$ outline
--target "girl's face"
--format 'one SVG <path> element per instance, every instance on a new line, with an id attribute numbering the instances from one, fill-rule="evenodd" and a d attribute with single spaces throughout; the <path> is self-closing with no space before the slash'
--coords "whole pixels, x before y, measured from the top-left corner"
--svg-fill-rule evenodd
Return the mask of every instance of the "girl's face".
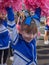
<path id="1" fill-rule="evenodd" d="M 23 39 L 27 42 L 31 42 L 33 39 L 35 35 L 34 36 L 31 30 L 28 34 L 26 27 L 27 26 L 23 26 L 22 30 L 21 30 L 18 32 L 22 35 Z"/>
<path id="2" fill-rule="evenodd" d="M 1 13 L 0 14 L 0 18 L 4 20 L 6 17 L 6 15 Z"/>
<path id="3" fill-rule="evenodd" d="M 34 35 L 30 33 L 26 33 L 26 31 L 22 31 L 21 36 L 22 34 L 22 36 L 26 42 L 31 42 L 34 36 L 32 36 Z"/>

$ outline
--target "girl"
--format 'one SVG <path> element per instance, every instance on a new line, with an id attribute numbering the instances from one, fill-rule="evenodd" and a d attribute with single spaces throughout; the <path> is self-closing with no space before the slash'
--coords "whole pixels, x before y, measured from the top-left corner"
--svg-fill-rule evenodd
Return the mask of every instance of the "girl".
<path id="1" fill-rule="evenodd" d="M 9 33 L 6 26 L 8 26 L 3 22 L 5 22 L 4 18 L 5 20 L 4 14 L 3 16 L 1 12 L 0 14 L 0 65 L 8 65 L 6 63 L 8 55 L 9 47 L 10 43 L 9 42 L 10 40 Z"/>
<path id="2" fill-rule="evenodd" d="M 6 9 L 7 10 L 8 24 L 9 24 L 9 29 L 11 27 L 12 37 L 11 37 L 11 40 L 12 40 L 13 44 L 11 44 L 12 48 L 14 49 L 14 61 L 13 61 L 13 65 L 37 65 L 37 62 L 36 62 L 37 61 L 36 58 L 37 56 L 36 56 L 36 41 L 35 39 L 38 31 L 37 31 L 37 27 L 35 22 L 34 17 L 28 16 L 27 18 L 24 17 L 24 15 L 22 17 L 20 17 L 20 20 L 19 20 L 17 25 L 19 25 L 19 30 L 16 31 L 16 25 L 15 25 L 15 21 L 14 21 L 14 14 L 13 11 L 11 7 L 8 7 Z M 22 20 L 20 21 L 20 20 Z M 36 18 L 35 18 L 36 19 Z M 10 23 L 10 24 L 9 23 Z M 12 25 L 11 25 L 12 24 Z M 18 31 L 18 32 L 17 32 Z"/>
<path id="3" fill-rule="evenodd" d="M 49 31 L 49 17 L 47 17 L 47 19 L 45 21 L 45 33 L 44 40 L 44 44 L 48 44 L 49 43 L 48 39 Z"/>
<path id="4" fill-rule="evenodd" d="M 14 50 L 14 59 L 15 59 L 13 63 L 13 65 L 33 65 L 31 64 L 36 65 L 36 43 L 35 39 L 34 39 L 37 33 L 37 27 L 34 20 L 35 19 L 31 20 L 31 23 L 29 20 L 28 22 L 30 22 L 30 24 L 28 24 L 26 20 L 25 22 L 19 22 L 20 27 L 19 32 L 18 40 L 16 44 L 13 46 Z M 30 20 L 29 17 L 28 19 Z M 33 33 L 33 31 L 34 31 L 34 32 Z"/>

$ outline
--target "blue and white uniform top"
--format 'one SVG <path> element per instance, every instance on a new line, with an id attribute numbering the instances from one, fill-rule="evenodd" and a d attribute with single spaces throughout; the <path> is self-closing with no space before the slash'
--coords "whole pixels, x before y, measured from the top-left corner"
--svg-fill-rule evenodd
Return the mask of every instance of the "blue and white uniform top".
<path id="1" fill-rule="evenodd" d="M 34 39 L 29 43 L 24 40 L 23 37 L 19 34 L 19 37 L 17 43 L 15 45 L 12 46 L 13 49 L 14 49 L 14 54 L 16 54 L 14 55 L 16 60 L 13 61 L 16 61 L 18 65 L 24 64 L 23 65 L 32 65 L 33 64 L 36 65 L 37 62 L 37 56 L 36 56 L 36 40 Z M 14 63 L 13 65 L 15 65 L 15 62 Z M 21 62 L 19 63 L 19 62 Z M 16 55 L 16 56 L 15 55 Z"/>
<path id="2" fill-rule="evenodd" d="M 9 33 L 7 29 L 4 24 L 0 24 L 0 51 L 1 49 L 5 49 L 9 48 L 10 42 L 9 44 L 10 38 L 9 37 Z"/>

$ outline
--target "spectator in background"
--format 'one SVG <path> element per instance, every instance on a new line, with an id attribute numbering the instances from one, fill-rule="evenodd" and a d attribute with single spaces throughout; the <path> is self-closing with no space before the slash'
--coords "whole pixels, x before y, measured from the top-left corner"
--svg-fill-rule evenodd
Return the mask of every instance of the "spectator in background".
<path id="1" fill-rule="evenodd" d="M 48 38 L 49 34 L 49 18 L 48 16 L 44 22 L 45 24 L 45 31 L 44 40 L 44 44 L 49 44 Z"/>
<path id="2" fill-rule="evenodd" d="M 6 61 L 7 61 L 9 51 L 10 43 L 10 38 L 9 33 L 7 27 L 7 21 L 5 21 L 5 17 L 4 14 L 0 13 L 0 65 L 7 65 Z"/>

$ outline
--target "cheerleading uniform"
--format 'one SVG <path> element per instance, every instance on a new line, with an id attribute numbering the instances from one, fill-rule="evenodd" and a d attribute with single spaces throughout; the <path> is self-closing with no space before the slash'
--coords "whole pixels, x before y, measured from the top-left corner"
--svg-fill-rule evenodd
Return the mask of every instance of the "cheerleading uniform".
<path id="1" fill-rule="evenodd" d="M 13 43 L 12 42 L 11 46 L 14 50 L 14 60 L 13 65 L 32 65 L 32 64 L 36 65 L 36 40 L 34 39 L 28 44 L 29 43 L 25 41 L 21 35 L 17 33 L 16 28 L 15 21 L 14 20 L 14 16 L 12 8 L 7 8 L 7 12 L 8 16 L 7 14 L 8 18 L 8 28 L 9 26 L 11 33 L 12 31 L 11 39 Z M 10 19 L 9 17 L 10 15 Z"/>
<path id="2" fill-rule="evenodd" d="M 36 40 L 34 39 L 29 43 L 25 41 L 21 35 L 19 34 L 18 42 L 14 45 L 16 46 L 13 46 L 14 52 L 14 60 L 13 65 L 36 65 L 37 63 L 36 48 Z"/>
<path id="3" fill-rule="evenodd" d="M 4 22 L 0 24 L 0 65 L 6 65 L 6 62 L 8 55 L 10 43 L 10 38 L 9 33 L 7 27 L 7 22 L 6 24 L 4 20 L 1 20 Z"/>
<path id="4" fill-rule="evenodd" d="M 3 25 L 1 23 L 0 28 L 0 49 L 4 49 L 9 48 L 9 42 L 10 38 L 9 40 L 9 34 L 7 28 Z"/>

